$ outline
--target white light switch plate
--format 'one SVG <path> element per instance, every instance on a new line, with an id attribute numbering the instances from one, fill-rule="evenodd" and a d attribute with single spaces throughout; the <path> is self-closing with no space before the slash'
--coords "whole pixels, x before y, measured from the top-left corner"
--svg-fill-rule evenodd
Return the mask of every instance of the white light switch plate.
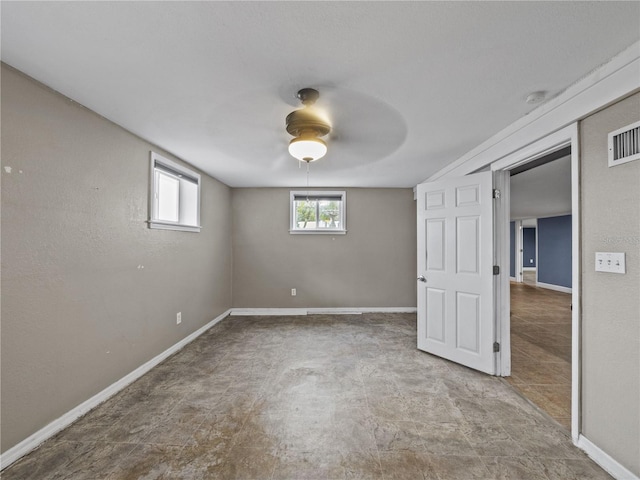
<path id="1" fill-rule="evenodd" d="M 613 273 L 624 274 L 626 273 L 625 260 L 625 253 L 603 252 L 596 252 L 595 257 L 595 271 Z"/>

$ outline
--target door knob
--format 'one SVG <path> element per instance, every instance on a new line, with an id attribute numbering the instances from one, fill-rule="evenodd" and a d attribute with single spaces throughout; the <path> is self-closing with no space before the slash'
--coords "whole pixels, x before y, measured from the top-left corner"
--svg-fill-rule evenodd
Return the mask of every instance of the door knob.
<path id="1" fill-rule="evenodd" d="M 423 275 L 419 275 L 421 276 L 417 277 L 417 280 L 422 281 L 420 282 L 425 282 L 425 284 L 427 280 L 426 279 Z"/>

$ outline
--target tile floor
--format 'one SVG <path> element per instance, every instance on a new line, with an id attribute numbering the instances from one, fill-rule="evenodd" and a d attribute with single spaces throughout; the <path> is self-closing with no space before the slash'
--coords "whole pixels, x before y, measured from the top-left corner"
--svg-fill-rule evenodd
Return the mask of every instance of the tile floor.
<path id="1" fill-rule="evenodd" d="M 611 478 L 572 444 L 564 430 L 499 378 L 487 376 L 416 350 L 415 314 L 368 314 L 360 315 L 289 317 L 230 317 L 214 327 L 190 345 L 3 472 L 2 479 L 299 479 L 542 479 L 602 479 Z"/>
<path id="2" fill-rule="evenodd" d="M 511 320 L 512 376 L 506 380 L 567 429 L 570 430 L 571 396 L 571 295 L 525 284 L 511 282 Z"/>

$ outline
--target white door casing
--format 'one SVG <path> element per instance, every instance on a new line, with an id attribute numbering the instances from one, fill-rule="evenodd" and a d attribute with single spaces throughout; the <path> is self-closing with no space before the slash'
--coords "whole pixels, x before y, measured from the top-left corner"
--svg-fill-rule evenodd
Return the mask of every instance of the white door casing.
<path id="1" fill-rule="evenodd" d="M 418 349 L 490 374 L 496 374 L 495 356 L 493 349 L 495 338 L 493 257 L 493 192 L 492 171 L 417 185 L 418 257 Z"/>

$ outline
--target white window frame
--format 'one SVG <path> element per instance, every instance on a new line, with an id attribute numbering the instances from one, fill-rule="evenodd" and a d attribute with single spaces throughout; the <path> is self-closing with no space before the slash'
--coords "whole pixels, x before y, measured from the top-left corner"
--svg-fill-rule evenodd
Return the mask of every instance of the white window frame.
<path id="1" fill-rule="evenodd" d="M 155 229 L 172 230 L 195 232 L 201 232 L 200 217 L 201 189 L 201 175 L 194 171 L 162 156 L 154 152 L 150 152 L 150 187 L 149 210 L 149 228 Z M 164 173 L 169 175 L 173 174 L 177 178 L 188 177 L 191 182 L 196 184 L 197 188 L 196 215 L 196 225 L 182 223 L 180 219 L 176 222 L 157 219 L 158 201 L 157 183 L 155 178 L 156 166 L 160 166 Z"/>
<path id="2" fill-rule="evenodd" d="M 290 191 L 290 225 L 289 234 L 317 234 L 342 235 L 347 233 L 346 224 L 346 191 L 328 191 L 324 190 L 316 191 L 309 191 L 304 190 L 300 191 Z M 295 204 L 296 198 L 307 197 L 314 197 L 340 197 L 340 220 L 341 218 L 340 228 L 327 228 L 305 229 L 297 228 L 296 219 L 296 211 Z M 318 217 L 318 212 L 316 212 L 316 222 Z"/>

